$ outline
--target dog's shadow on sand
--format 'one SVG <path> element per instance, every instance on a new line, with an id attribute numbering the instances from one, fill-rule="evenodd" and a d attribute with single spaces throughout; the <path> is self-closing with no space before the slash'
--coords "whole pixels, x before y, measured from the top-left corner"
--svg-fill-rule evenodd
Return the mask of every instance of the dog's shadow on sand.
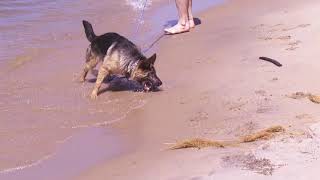
<path id="1" fill-rule="evenodd" d="M 175 25 L 178 23 L 178 20 L 170 20 L 168 21 L 163 25 L 165 28 L 174 26 Z M 197 18 L 194 18 L 195 26 L 201 25 L 202 23 L 201 19 Z"/>
<path id="2" fill-rule="evenodd" d="M 127 79 L 126 77 L 112 76 L 107 78 L 102 82 L 109 85 L 108 86 L 108 87 L 101 89 L 99 93 L 100 94 L 104 93 L 108 91 L 128 91 L 139 92 L 143 92 L 143 86 L 137 82 L 132 80 Z M 88 82 L 93 83 L 97 82 L 96 81 L 96 78 L 92 78 L 94 79 L 89 79 Z M 156 92 L 161 91 L 161 89 L 157 89 L 152 91 L 150 92 Z"/>
<path id="3" fill-rule="evenodd" d="M 129 80 L 126 78 L 124 77 L 112 76 L 107 78 L 102 82 L 109 85 L 107 87 L 100 90 L 100 94 L 105 92 L 108 91 L 134 91 L 138 92 L 143 91 L 143 87 L 140 84 L 135 81 Z M 96 81 L 96 78 L 92 78 L 94 79 L 89 79 L 88 82 L 93 83 L 97 82 Z"/>

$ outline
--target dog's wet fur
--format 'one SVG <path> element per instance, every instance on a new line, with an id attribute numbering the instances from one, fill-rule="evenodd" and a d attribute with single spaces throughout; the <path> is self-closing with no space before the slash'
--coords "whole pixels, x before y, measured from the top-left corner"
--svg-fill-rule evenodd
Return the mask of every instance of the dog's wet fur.
<path id="1" fill-rule="evenodd" d="M 83 21 L 85 32 L 87 38 L 91 44 L 88 47 L 86 53 L 86 63 L 81 75 L 80 80 L 83 83 L 89 71 L 94 69 L 100 61 L 102 64 L 99 69 L 97 78 L 95 86 L 91 94 L 91 98 L 93 99 L 97 98 L 99 90 L 104 79 L 109 76 L 113 75 L 117 75 L 124 76 L 130 80 L 136 81 L 143 86 L 143 90 L 147 92 L 155 90 L 163 84 L 156 74 L 156 69 L 155 71 L 154 65 L 156 58 L 156 54 L 152 55 L 150 58 L 146 58 L 141 52 L 137 46 L 126 38 L 116 33 L 111 32 L 96 37 L 91 24 L 87 21 Z"/>

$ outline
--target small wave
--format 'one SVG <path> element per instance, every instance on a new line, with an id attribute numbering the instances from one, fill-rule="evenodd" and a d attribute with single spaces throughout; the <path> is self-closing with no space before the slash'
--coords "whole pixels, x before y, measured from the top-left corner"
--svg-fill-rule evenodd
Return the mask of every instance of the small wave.
<path id="1" fill-rule="evenodd" d="M 46 156 L 45 156 L 42 158 L 38 160 L 33 163 L 28 164 L 12 168 L 1 170 L 0 169 L 0 174 L 5 174 L 12 173 L 14 172 L 23 170 L 29 168 L 36 166 L 47 160 L 55 155 L 56 154 L 51 154 Z"/>
<path id="2" fill-rule="evenodd" d="M 144 100 L 140 100 L 141 103 L 138 105 L 129 109 L 129 110 L 125 112 L 119 117 L 113 120 L 109 121 L 99 122 L 91 124 L 85 125 L 78 125 L 69 127 L 63 126 L 59 127 L 62 128 L 67 128 L 76 129 L 83 128 L 96 127 L 100 127 L 107 126 L 114 123 L 118 122 L 126 118 L 128 114 L 135 110 L 142 108 L 147 102 Z"/>
<path id="3" fill-rule="evenodd" d="M 151 0 L 126 0 L 126 4 L 130 6 L 136 11 L 141 11 L 150 6 L 151 6 L 152 2 Z"/>

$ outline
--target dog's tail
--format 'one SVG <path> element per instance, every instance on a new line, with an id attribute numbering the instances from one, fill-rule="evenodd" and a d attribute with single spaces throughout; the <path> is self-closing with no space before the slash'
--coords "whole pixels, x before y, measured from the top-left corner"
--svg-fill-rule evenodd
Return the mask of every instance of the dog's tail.
<path id="1" fill-rule="evenodd" d="M 87 21 L 83 20 L 83 24 L 85 31 L 86 36 L 90 43 L 91 42 L 96 38 L 96 36 L 94 32 L 91 24 Z"/>

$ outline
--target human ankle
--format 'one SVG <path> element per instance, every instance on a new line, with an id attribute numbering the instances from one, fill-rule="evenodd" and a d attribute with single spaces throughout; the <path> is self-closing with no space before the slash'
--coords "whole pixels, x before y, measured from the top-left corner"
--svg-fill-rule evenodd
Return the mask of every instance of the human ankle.
<path id="1" fill-rule="evenodd" d="M 193 19 L 189 19 L 189 25 L 191 28 L 195 27 L 195 23 Z"/>
<path id="2" fill-rule="evenodd" d="M 179 19 L 178 24 L 183 25 L 181 26 L 185 26 L 188 22 L 188 19 L 186 18 L 182 18 L 184 19 Z"/>

